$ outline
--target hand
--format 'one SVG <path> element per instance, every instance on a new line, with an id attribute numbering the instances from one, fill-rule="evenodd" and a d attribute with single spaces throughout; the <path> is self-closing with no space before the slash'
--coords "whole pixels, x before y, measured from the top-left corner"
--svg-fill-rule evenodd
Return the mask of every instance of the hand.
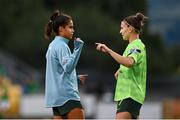
<path id="1" fill-rule="evenodd" d="M 118 69 L 114 75 L 115 79 L 117 80 L 118 79 L 118 75 L 119 71 Z"/>
<path id="2" fill-rule="evenodd" d="M 74 41 L 80 42 L 84 42 L 79 38 L 74 37 Z"/>
<path id="3" fill-rule="evenodd" d="M 74 46 L 75 48 L 79 48 L 79 47 L 83 46 L 84 42 L 79 38 L 74 38 Z"/>
<path id="4" fill-rule="evenodd" d="M 85 83 L 86 78 L 87 80 L 88 74 L 80 74 L 82 75 L 78 75 L 81 85 L 84 85 Z"/>
<path id="5" fill-rule="evenodd" d="M 106 53 L 108 53 L 109 49 L 110 50 L 105 44 L 99 43 L 94 43 L 98 46 L 95 48 L 99 51 Z"/>

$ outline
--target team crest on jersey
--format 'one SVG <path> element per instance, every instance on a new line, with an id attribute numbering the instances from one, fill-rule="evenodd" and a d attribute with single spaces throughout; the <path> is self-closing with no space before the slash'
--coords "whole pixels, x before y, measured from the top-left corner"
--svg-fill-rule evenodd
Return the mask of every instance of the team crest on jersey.
<path id="1" fill-rule="evenodd" d="M 135 49 L 130 49 L 130 54 L 129 52 L 128 56 L 131 54 L 136 54 L 141 53 L 141 50 L 140 49 L 136 49 L 134 48 Z"/>

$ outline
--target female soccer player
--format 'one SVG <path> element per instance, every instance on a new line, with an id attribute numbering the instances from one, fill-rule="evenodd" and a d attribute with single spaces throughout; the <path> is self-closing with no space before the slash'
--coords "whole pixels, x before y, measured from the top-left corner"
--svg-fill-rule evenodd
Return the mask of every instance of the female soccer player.
<path id="1" fill-rule="evenodd" d="M 51 107 L 53 111 L 54 117 L 56 119 L 84 119 L 84 111 L 81 104 L 80 99 L 80 97 L 78 89 L 78 77 L 80 81 L 84 81 L 86 79 L 86 75 L 80 75 L 77 77 L 75 68 L 79 59 L 80 55 L 84 42 L 79 38 L 75 39 L 74 42 L 74 49 L 72 54 L 68 46 L 69 39 L 70 40 L 72 40 L 74 31 L 72 18 L 68 15 L 63 13 L 58 10 L 51 15 L 50 19 L 45 28 L 45 38 L 50 38 L 53 34 L 54 32 L 55 36 L 52 41 L 49 45 L 46 55 L 46 72 L 45 95 L 45 99 L 46 107 Z"/>
<path id="2" fill-rule="evenodd" d="M 124 19 L 121 23 L 120 30 L 120 34 L 122 35 L 123 39 L 128 41 L 129 43 L 123 54 L 124 55 L 120 55 L 109 48 L 104 44 L 100 43 L 96 43 L 97 45 L 97 50 L 103 52 L 107 53 L 120 64 L 120 67 L 115 74 L 115 77 L 117 80 L 116 88 L 115 93 L 115 101 L 117 101 L 117 106 L 116 119 L 134 119 L 138 118 L 140 111 L 141 106 L 144 102 L 146 87 L 146 54 L 145 45 L 144 45 L 139 37 L 141 31 L 144 23 L 144 20 L 148 17 L 146 17 L 141 13 L 136 13 L 136 15 L 129 16 Z"/>

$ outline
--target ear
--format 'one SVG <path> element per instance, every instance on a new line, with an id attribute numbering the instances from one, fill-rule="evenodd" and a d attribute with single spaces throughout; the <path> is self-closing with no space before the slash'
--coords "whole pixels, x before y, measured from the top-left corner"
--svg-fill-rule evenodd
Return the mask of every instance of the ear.
<path id="1" fill-rule="evenodd" d="M 61 26 L 59 26 L 59 32 L 62 32 L 64 28 Z"/>
<path id="2" fill-rule="evenodd" d="M 130 25 L 129 30 L 130 33 L 133 32 L 134 28 L 131 26 Z"/>

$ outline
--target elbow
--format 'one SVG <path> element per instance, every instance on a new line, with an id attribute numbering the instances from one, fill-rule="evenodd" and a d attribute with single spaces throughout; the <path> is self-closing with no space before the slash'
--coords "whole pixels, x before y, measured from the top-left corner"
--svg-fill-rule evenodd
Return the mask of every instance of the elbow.
<path id="1" fill-rule="evenodd" d="M 127 66 L 125 67 L 127 67 L 129 68 L 133 66 L 133 63 L 129 63 L 125 65 Z"/>
<path id="2" fill-rule="evenodd" d="M 127 62 L 125 66 L 129 68 L 133 66 L 134 62 L 135 61 L 131 58 L 132 59 L 127 60 Z"/>

